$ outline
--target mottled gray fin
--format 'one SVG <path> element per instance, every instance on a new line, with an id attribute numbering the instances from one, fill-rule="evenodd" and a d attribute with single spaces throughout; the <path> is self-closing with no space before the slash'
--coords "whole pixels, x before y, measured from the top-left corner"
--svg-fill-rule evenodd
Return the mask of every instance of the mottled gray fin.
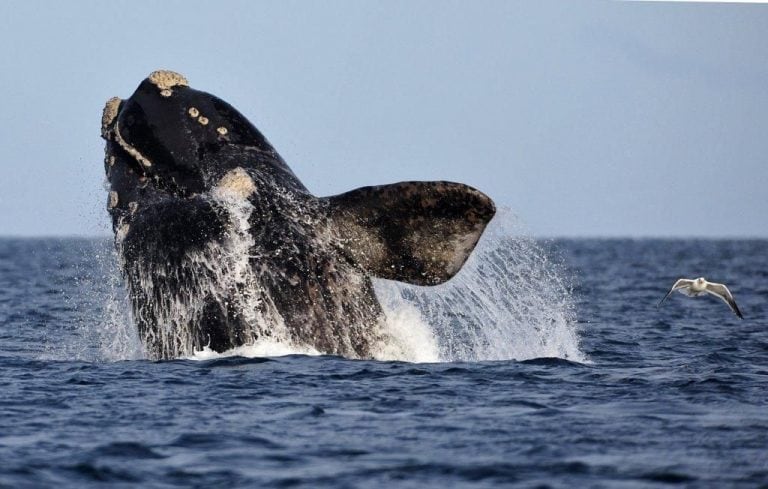
<path id="1" fill-rule="evenodd" d="M 365 187 L 324 199 L 330 204 L 330 215 L 341 244 L 348 256 L 373 276 L 419 285 L 436 285 L 448 280 L 457 273 L 474 248 L 486 226 L 495 213 L 494 202 L 478 190 L 463 184 L 439 181 L 435 182 L 402 182 L 389 185 Z"/>

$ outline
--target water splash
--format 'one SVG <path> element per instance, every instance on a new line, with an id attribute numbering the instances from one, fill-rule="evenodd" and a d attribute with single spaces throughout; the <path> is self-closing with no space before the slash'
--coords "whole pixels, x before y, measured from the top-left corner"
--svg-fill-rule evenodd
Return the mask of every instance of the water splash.
<path id="1" fill-rule="evenodd" d="M 575 307 L 561 265 L 553 261 L 535 240 L 525 235 L 518 219 L 508 209 L 500 209 L 462 270 L 450 282 L 434 287 L 421 287 L 380 280 L 376 284 L 377 294 L 387 314 L 390 329 L 397 331 L 409 330 L 422 331 L 427 327 L 433 332 L 433 339 L 425 342 L 418 332 L 416 341 L 409 342 L 409 351 L 422 351 L 427 357 L 434 355 L 443 361 L 520 360 L 543 357 L 555 357 L 582 362 L 589 361 L 580 349 L 575 317 Z"/>
<path id="2" fill-rule="evenodd" d="M 267 290 L 261 285 L 259 271 L 250 265 L 254 248 L 254 239 L 250 232 L 249 218 L 254 209 L 252 204 L 236 192 L 214 189 L 211 195 L 212 201 L 226 210 L 231 222 L 225 240 L 209 242 L 199 250 L 187 252 L 180 266 L 149 260 L 127 261 L 124 253 L 118 252 L 122 269 L 131 268 L 130 276 L 134 278 L 133 293 L 140 293 L 144 299 L 133 302 L 132 317 L 155 326 L 142 332 L 144 343 L 151 346 L 152 357 L 175 358 L 185 357 L 194 351 L 200 330 L 204 327 L 207 306 L 212 304 L 241 317 L 244 329 L 238 333 L 246 344 L 253 344 L 260 339 L 267 339 L 272 342 L 290 344 L 290 335 Z"/>
<path id="3" fill-rule="evenodd" d="M 581 362 L 590 361 L 580 348 L 575 316 L 575 308 L 564 270 L 534 239 L 526 235 L 519 220 L 508 209 L 501 209 L 490 224 L 477 248 L 458 275 L 446 284 L 434 287 L 419 287 L 386 280 L 376 280 L 376 292 L 387 316 L 382 339 L 373 353 L 376 359 L 418 362 L 505 360 L 522 360 L 545 357 L 555 357 Z M 206 359 L 224 356 L 278 356 L 290 354 L 319 354 L 316 350 L 267 339 L 219 354 L 208 350 L 194 353 L 192 359 Z"/>
<path id="4" fill-rule="evenodd" d="M 377 346 L 373 351 L 374 358 L 381 360 L 390 360 L 420 363 L 424 362 L 433 363 L 441 361 L 440 351 L 437 339 L 430 324 L 424 320 L 420 310 L 416 305 L 401 300 L 394 300 L 397 296 L 392 294 L 388 295 L 379 291 L 380 287 L 377 283 L 376 291 L 386 315 L 385 323 L 382 329 L 382 337 Z M 389 298 L 387 302 L 381 300 L 383 295 Z"/>
<path id="5" fill-rule="evenodd" d="M 112 249 L 108 253 L 109 259 L 101 261 L 109 267 L 102 275 L 107 288 L 103 303 L 103 321 L 97 322 L 95 330 L 99 358 L 108 361 L 145 358 L 145 353 L 137 330 L 133 325 L 129 312 L 130 307 L 126 291 L 123 286 L 117 266 L 118 259 L 116 251 Z"/>
<path id="6" fill-rule="evenodd" d="M 421 362 L 503 360 L 555 357 L 584 362 L 589 360 L 580 349 L 572 298 L 561 265 L 554 261 L 535 240 L 525 235 L 519 221 L 509 210 L 501 209 L 490 224 L 478 246 L 458 275 L 445 284 L 433 287 L 420 287 L 384 280 L 376 280 L 376 291 L 387 317 L 382 337 L 373 353 L 376 359 Z M 90 337 L 96 339 L 99 358 L 106 361 L 140 358 L 146 356 L 129 312 L 130 308 L 117 266 L 117 253 L 109 252 L 101 257 L 98 275 L 105 279 L 89 281 L 102 285 L 102 320 L 95 324 L 83 324 L 82 329 L 90 329 Z M 240 296 L 244 312 L 258 331 L 272 330 L 268 335 L 261 334 L 245 345 L 220 354 L 207 349 L 178 357 L 205 359 L 227 356 L 278 356 L 290 354 L 319 354 L 307 345 L 294 345 L 288 340 L 285 326 L 263 316 L 263 295 Z M 222 288 L 231 289 L 231 281 L 250 285 L 239 290 L 259 289 L 250 276 L 247 259 L 252 240 L 248 232 L 248 208 L 237 209 L 242 203 L 219 194 L 218 198 L 232 211 L 234 229 L 225 249 L 216 250 L 215 256 L 229 259 L 205 260 L 198 264 L 217 269 L 214 277 Z M 167 318 L 170 329 L 184 319 L 182 314 L 175 318 Z M 200 284 L 204 290 L 211 290 L 212 283 Z M 190 310 L 183 304 L 171 310 Z M 179 334 L 169 330 L 169 335 Z"/>
<path id="7" fill-rule="evenodd" d="M 118 267 L 118 256 L 110 240 L 74 240 L 67 251 L 67 265 L 72 268 L 71 279 L 75 286 L 72 291 L 62 292 L 63 311 L 71 311 L 70 315 L 58 319 L 45 332 L 40 358 L 46 360 L 110 361 L 141 359 L 146 356 L 137 331 L 131 320 L 129 303 Z"/>

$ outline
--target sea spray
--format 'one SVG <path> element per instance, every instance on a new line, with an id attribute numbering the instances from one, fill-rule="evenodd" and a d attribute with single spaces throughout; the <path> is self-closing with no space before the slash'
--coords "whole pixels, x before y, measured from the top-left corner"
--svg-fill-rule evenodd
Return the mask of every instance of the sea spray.
<path id="1" fill-rule="evenodd" d="M 101 286 L 107 288 L 103 293 L 103 309 L 102 316 L 103 320 L 95 325 L 95 330 L 99 357 L 106 361 L 113 361 L 142 358 L 146 355 L 137 330 L 132 321 L 130 314 L 130 305 L 128 297 L 117 267 L 118 258 L 113 246 L 109 242 L 109 249 L 103 252 L 99 274 L 102 278 Z"/>
<path id="2" fill-rule="evenodd" d="M 410 328 L 422 332 L 427 324 L 434 336 L 433 342 L 412 343 L 409 349 L 419 351 L 420 346 L 433 356 L 436 343 L 437 355 L 441 361 L 522 360 L 541 357 L 555 357 L 584 362 L 588 360 L 579 347 L 574 305 L 563 269 L 535 240 L 524 234 L 519 220 L 508 209 L 501 209 L 489 225 L 478 246 L 460 272 L 447 283 L 432 287 L 420 287 L 380 280 L 376 282 L 377 292 L 386 312 L 391 329 L 401 331 Z M 419 315 L 413 316 L 413 307 L 419 311 Z"/>
<path id="3" fill-rule="evenodd" d="M 72 280 L 74 287 L 62 292 L 60 314 L 66 314 L 66 321 L 53 322 L 43 330 L 43 348 L 40 358 L 46 360 L 113 361 L 145 358 L 145 353 L 136 328 L 131 319 L 130 306 L 124 284 L 118 268 L 118 256 L 110 239 L 78 240 L 67 241 L 71 247 L 68 256 L 62 256 L 62 261 L 70 266 L 74 273 Z M 60 250 L 48 250 L 53 253 L 61 254 Z M 77 333 L 71 335 L 70 329 Z M 65 326 L 65 330 L 58 329 Z"/>
<path id="4" fill-rule="evenodd" d="M 390 301 L 388 308 L 384 303 L 386 315 L 385 323 L 380 340 L 373 352 L 375 358 L 379 360 L 393 360 L 419 363 L 424 362 L 441 362 L 441 357 L 438 342 L 431 325 L 427 323 L 417 305 L 402 300 Z M 377 296 L 382 296 L 377 285 Z"/>

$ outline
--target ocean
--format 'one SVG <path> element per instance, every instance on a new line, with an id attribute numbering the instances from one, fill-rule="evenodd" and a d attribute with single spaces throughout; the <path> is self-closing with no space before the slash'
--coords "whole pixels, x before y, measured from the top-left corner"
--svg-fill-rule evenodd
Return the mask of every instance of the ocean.
<path id="1" fill-rule="evenodd" d="M 309 487 L 313 488 L 594 487 L 622 488 L 681 487 L 768 487 L 768 240 L 711 240 L 603 239 L 533 240 L 505 228 L 488 238 L 455 280 L 436 288 L 410 287 L 383 281 L 376 286 L 397 340 L 373 360 L 352 360 L 279 345 L 254 345 L 224 354 L 205 351 L 170 361 L 145 361 L 126 303 L 110 239 L 0 239 L 0 488 L 65 487 Z M 723 302 L 711 297 L 690 299 L 674 293 L 659 309 L 657 305 L 676 278 L 701 276 L 728 284 L 746 319 L 740 321 Z"/>

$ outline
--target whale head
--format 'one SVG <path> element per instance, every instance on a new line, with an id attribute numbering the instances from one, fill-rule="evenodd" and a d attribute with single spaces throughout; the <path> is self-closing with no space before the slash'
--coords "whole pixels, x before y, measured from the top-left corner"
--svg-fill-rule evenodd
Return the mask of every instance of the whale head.
<path id="1" fill-rule="evenodd" d="M 185 77 L 175 72 L 160 70 L 150 74 L 128 99 L 111 98 L 105 105 L 102 120 L 102 137 L 107 141 L 105 164 L 112 191 L 108 205 L 110 209 L 121 209 L 139 199 L 160 196 L 187 198 L 212 189 L 234 170 L 240 168 L 250 168 L 267 175 L 280 173 L 294 188 L 304 189 L 263 135 L 241 114 L 226 102 L 210 94 L 190 88 Z"/>

